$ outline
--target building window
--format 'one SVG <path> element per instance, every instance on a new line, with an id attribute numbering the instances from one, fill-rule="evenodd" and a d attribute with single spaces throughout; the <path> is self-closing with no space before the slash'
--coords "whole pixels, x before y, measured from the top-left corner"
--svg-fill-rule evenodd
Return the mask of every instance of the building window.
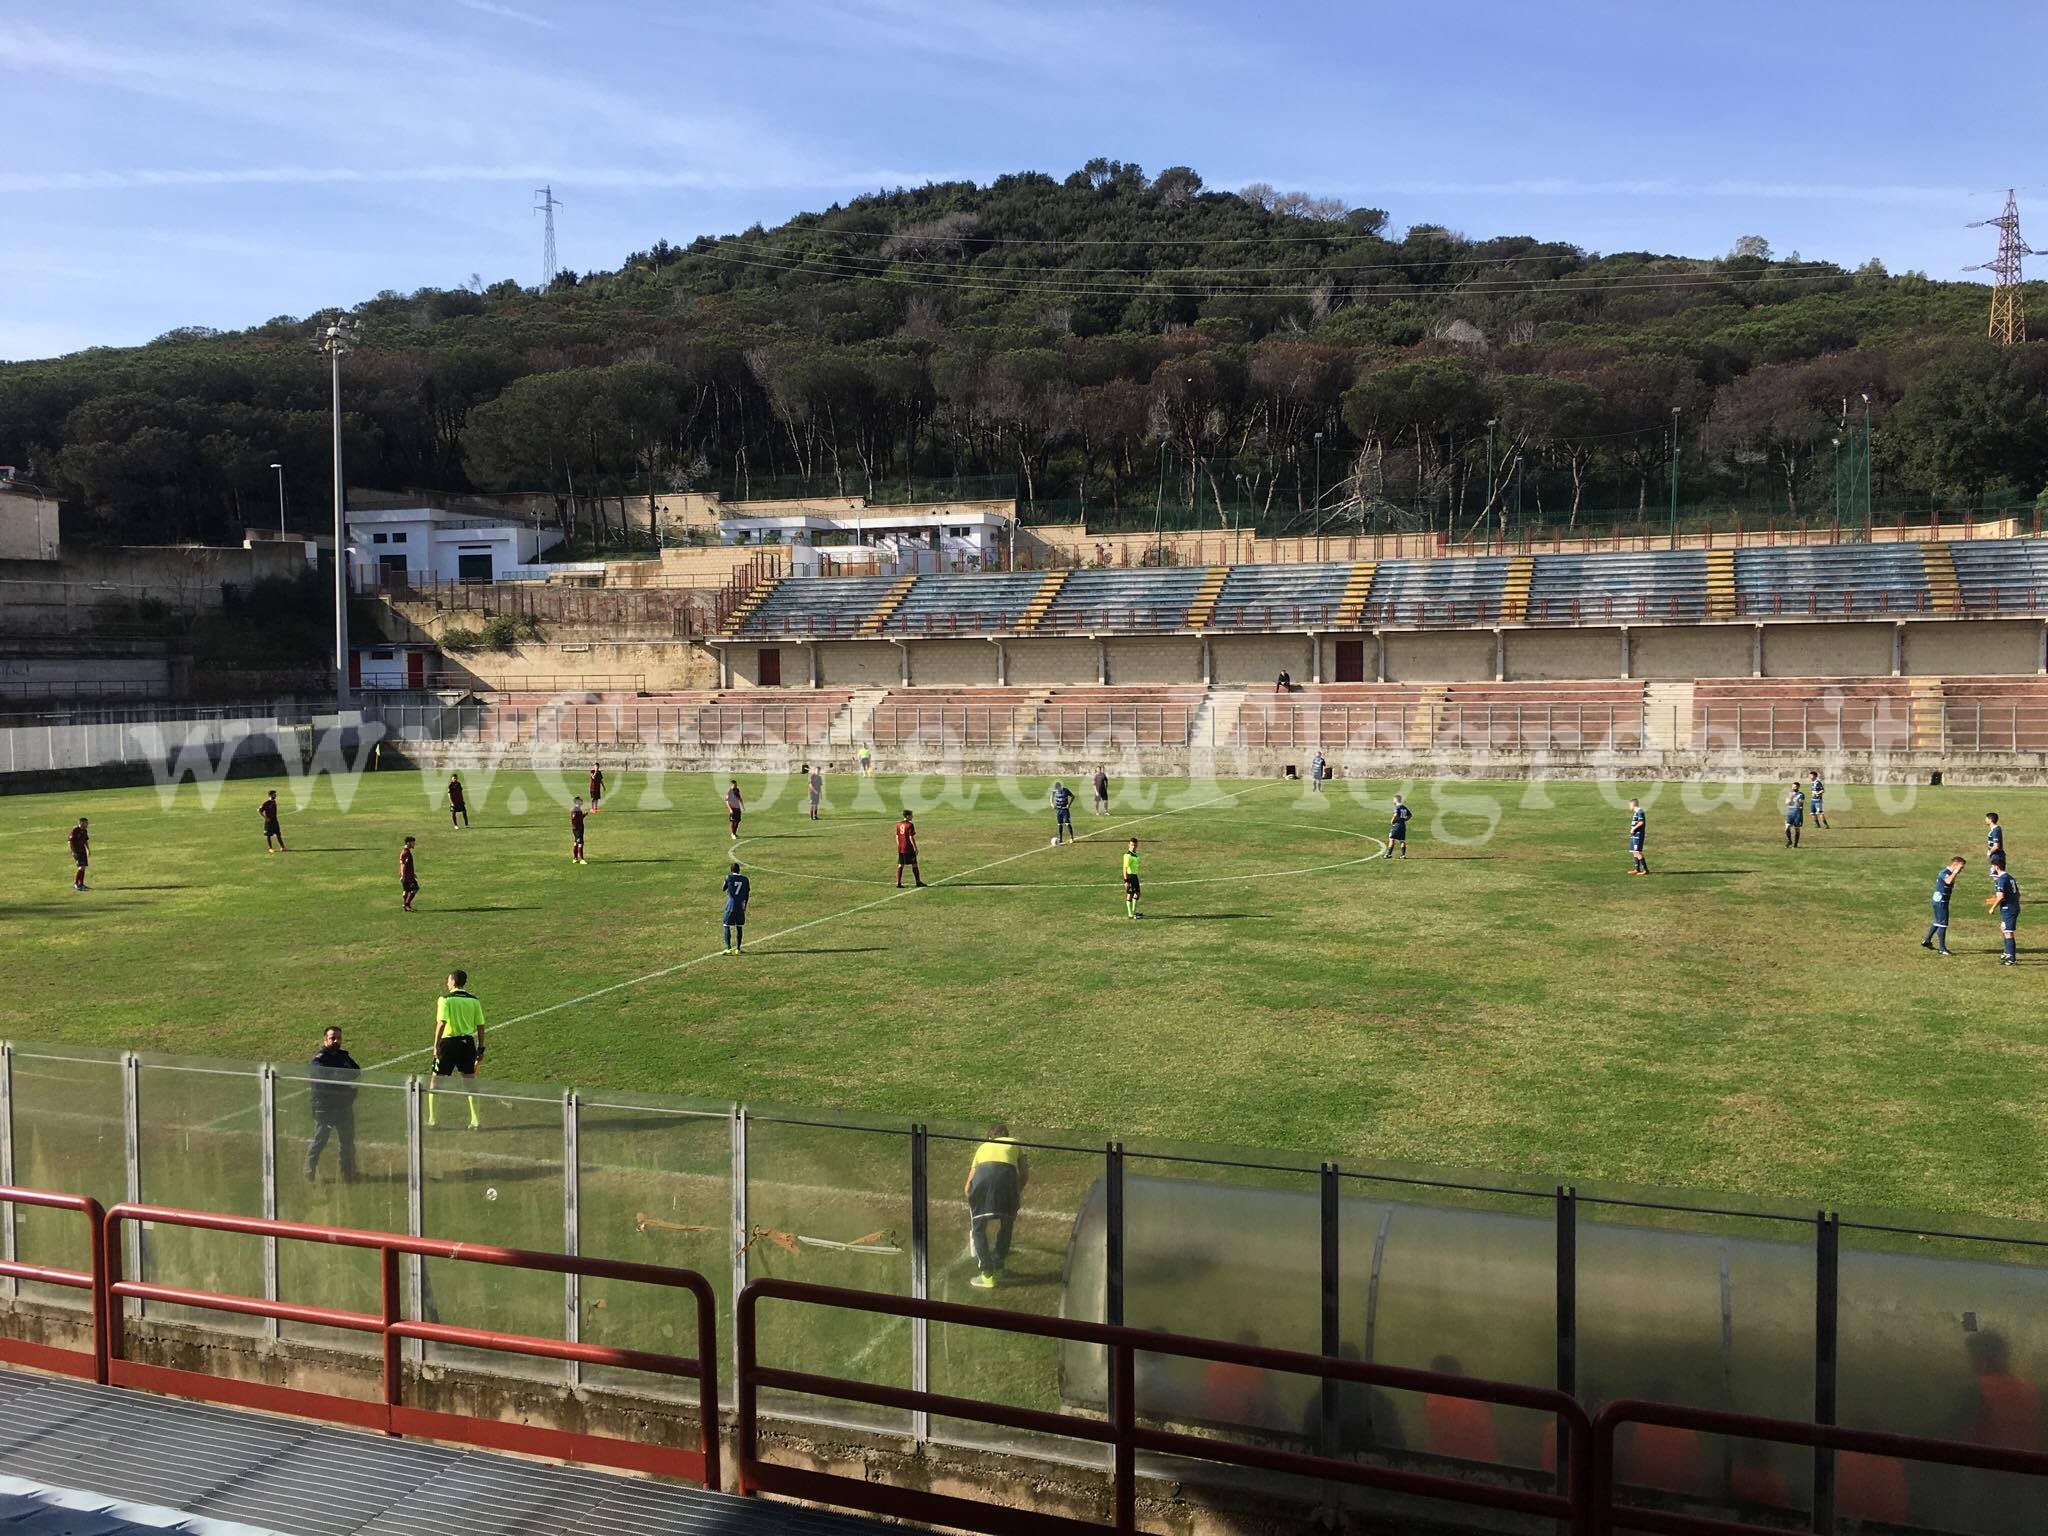
<path id="1" fill-rule="evenodd" d="M 408 542 L 408 533 L 402 532 L 395 532 L 390 535 L 390 542 L 394 544 L 404 544 Z"/>
<path id="2" fill-rule="evenodd" d="M 386 544 L 388 541 L 388 535 L 382 532 L 373 534 L 373 544 Z"/>

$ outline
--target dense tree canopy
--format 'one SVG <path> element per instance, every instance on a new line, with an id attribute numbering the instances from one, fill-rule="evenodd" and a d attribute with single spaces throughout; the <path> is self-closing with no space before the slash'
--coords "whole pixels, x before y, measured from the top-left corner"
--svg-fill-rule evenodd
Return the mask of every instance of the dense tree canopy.
<path id="1" fill-rule="evenodd" d="M 1995 350 L 1984 341 L 1982 287 L 1774 257 L 1765 237 L 1743 235 L 1722 258 L 1597 253 L 1522 236 L 1474 239 L 1426 222 L 1393 234 L 1385 212 L 1262 185 L 1218 193 L 1186 166 L 1158 173 L 1102 157 L 1062 180 L 1034 173 L 880 193 L 769 229 L 632 253 L 615 272 L 565 273 L 542 294 L 508 282 L 377 296 L 355 307 L 365 345 L 347 359 L 346 445 L 354 484 L 395 489 L 552 489 L 571 520 L 597 498 L 694 487 L 767 495 L 795 482 L 866 495 L 965 476 L 1004 475 L 1039 506 L 1177 507 L 1183 517 L 1300 527 L 1320 489 L 1325 517 L 1465 530 L 1515 507 L 1566 523 L 1594 508 L 1661 501 L 1676 435 L 1686 500 L 1768 504 L 1794 516 L 1828 503 L 1837 439 L 1859 431 L 1869 395 L 1879 494 L 1958 498 L 2035 494 L 2048 479 L 2048 346 Z M 186 327 L 145 346 L 0 366 L 0 461 L 26 465 L 68 499 L 74 533 L 124 539 L 223 538 L 271 515 L 277 461 L 309 522 L 327 497 L 327 374 L 313 337 L 333 311 L 226 334 Z"/>

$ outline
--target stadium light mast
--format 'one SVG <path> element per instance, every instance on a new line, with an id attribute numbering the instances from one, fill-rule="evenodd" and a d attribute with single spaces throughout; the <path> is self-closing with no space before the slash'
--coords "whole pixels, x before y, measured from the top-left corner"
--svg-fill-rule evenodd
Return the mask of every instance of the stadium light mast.
<path id="1" fill-rule="evenodd" d="M 274 462 L 269 466 L 275 473 L 277 478 L 280 540 L 285 537 L 285 491 L 282 464 Z"/>
<path id="2" fill-rule="evenodd" d="M 334 585 L 336 678 L 335 693 L 337 710 L 347 709 L 350 699 L 347 599 L 349 585 L 342 433 L 341 358 L 359 344 L 359 331 L 354 321 L 345 316 L 329 325 L 322 334 L 321 348 L 329 354 L 331 366 L 333 489 L 334 507 Z"/>
<path id="3" fill-rule="evenodd" d="M 1679 453 L 1679 425 L 1681 408 L 1674 405 L 1671 410 L 1670 528 L 1669 537 L 1670 549 L 1678 549 L 1677 504 Z"/>
<path id="4" fill-rule="evenodd" d="M 1874 537 L 1874 512 L 1871 496 L 1871 396 L 1865 392 L 1862 396 L 1865 409 L 1864 436 L 1864 467 L 1865 541 L 1870 542 Z"/>
<path id="5" fill-rule="evenodd" d="M 1322 559 L 1322 552 L 1321 454 L 1325 434 L 1320 430 L 1313 434 L 1315 450 L 1315 536 L 1317 544 L 1317 559 Z"/>

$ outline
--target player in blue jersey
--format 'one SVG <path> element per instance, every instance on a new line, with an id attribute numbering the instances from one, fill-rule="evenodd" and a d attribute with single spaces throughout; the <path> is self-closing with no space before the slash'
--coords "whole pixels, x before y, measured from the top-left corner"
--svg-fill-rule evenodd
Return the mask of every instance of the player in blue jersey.
<path id="1" fill-rule="evenodd" d="M 1648 875 L 1648 870 L 1644 851 L 1646 832 L 1646 813 L 1638 800 L 1633 799 L 1629 802 L 1630 818 L 1628 837 L 1628 845 L 1632 862 L 1631 875 Z"/>
<path id="2" fill-rule="evenodd" d="M 1804 819 L 1805 799 L 1799 783 L 1793 782 L 1783 803 L 1785 847 L 1798 848 Z"/>
<path id="3" fill-rule="evenodd" d="M 723 912 L 723 926 L 725 954 L 738 954 L 743 952 L 743 934 L 751 892 L 750 880 L 742 871 L 740 863 L 735 860 L 731 864 L 723 885 L 725 900 Z"/>
<path id="4" fill-rule="evenodd" d="M 1808 810 L 1817 828 L 1828 829 L 1824 808 L 1824 783 L 1817 769 L 1812 769 L 1810 773 L 1810 781 L 1807 792 Z"/>
<path id="5" fill-rule="evenodd" d="M 1399 847 L 1399 857 L 1405 860 L 1407 856 L 1407 827 L 1412 815 L 1401 795 L 1396 793 L 1390 819 L 1387 845 L 1382 857 L 1390 859 L 1395 857 L 1395 848 Z"/>
<path id="6" fill-rule="evenodd" d="M 2008 871 L 2002 858 L 1993 863 L 1991 871 L 1993 892 L 1986 900 L 1987 909 L 1996 910 L 2001 931 L 2003 950 L 2001 965 L 2012 966 L 2017 965 L 2016 932 L 2021 902 L 2019 885 Z"/>
<path id="7" fill-rule="evenodd" d="M 1986 846 L 1987 858 L 2004 859 L 2006 852 L 2002 827 L 1998 814 L 1992 811 L 1984 816 L 1987 825 L 1986 838 Z"/>
<path id="8" fill-rule="evenodd" d="M 1072 791 L 1061 781 L 1056 780 L 1051 790 L 1050 798 L 1056 819 L 1055 835 L 1052 841 L 1056 844 L 1072 840 L 1074 836 L 1071 809 L 1074 797 Z"/>
<path id="9" fill-rule="evenodd" d="M 1921 947 L 1932 949 L 1944 957 L 1953 954 L 1945 942 L 1949 924 L 1950 902 L 1954 884 L 1966 865 L 1966 860 L 1959 856 L 1951 859 L 1937 874 L 1932 894 L 1932 919 Z"/>
<path id="10" fill-rule="evenodd" d="M 1328 763 L 1321 751 L 1316 751 L 1309 764 L 1310 774 L 1310 784 L 1312 792 L 1321 793 L 1324 780 L 1328 777 Z"/>

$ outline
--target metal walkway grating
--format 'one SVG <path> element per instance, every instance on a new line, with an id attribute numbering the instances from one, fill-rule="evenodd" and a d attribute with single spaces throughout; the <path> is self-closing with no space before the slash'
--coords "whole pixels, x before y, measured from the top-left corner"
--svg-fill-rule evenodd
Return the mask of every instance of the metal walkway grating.
<path id="1" fill-rule="evenodd" d="M 296 1536 L 692 1536 L 865 1536 L 896 1527 L 826 1512 L 624 1476 L 457 1449 L 0 1370 L 0 1473 L 44 1485 L 75 1489 Z"/>

